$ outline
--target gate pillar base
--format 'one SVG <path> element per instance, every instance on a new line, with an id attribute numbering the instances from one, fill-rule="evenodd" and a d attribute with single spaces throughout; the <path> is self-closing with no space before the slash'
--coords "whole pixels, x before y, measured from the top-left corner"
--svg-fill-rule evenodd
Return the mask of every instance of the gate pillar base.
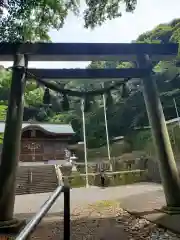
<path id="1" fill-rule="evenodd" d="M 164 206 L 160 209 L 157 209 L 157 211 L 165 213 L 170 215 L 174 215 L 178 214 L 179 216 L 180 212 L 180 207 L 172 207 L 168 206 Z"/>
<path id="2" fill-rule="evenodd" d="M 26 224 L 26 220 L 22 220 L 16 219 L 14 217 L 14 219 L 7 221 L 0 221 L 0 236 L 16 236 Z"/>

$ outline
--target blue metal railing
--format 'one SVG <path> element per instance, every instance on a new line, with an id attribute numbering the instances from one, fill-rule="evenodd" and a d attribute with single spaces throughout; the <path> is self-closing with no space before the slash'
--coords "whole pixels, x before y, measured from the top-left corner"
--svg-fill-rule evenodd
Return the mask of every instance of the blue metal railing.
<path id="1" fill-rule="evenodd" d="M 35 215 L 27 224 L 22 230 L 19 234 L 15 239 L 16 240 L 25 240 L 33 233 L 40 222 L 47 213 L 52 206 L 60 195 L 62 193 L 64 193 L 64 240 L 70 240 L 70 188 L 67 186 L 58 186 L 57 188 L 49 198 L 41 207 L 40 209 Z"/>

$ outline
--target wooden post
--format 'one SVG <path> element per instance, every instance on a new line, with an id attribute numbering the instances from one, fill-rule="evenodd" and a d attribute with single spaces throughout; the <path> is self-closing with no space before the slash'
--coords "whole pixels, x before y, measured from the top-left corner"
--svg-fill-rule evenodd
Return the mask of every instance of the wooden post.
<path id="1" fill-rule="evenodd" d="M 27 65 L 27 61 L 26 56 L 17 53 L 14 57 L 14 63 L 12 75 L 12 80 L 8 105 L 4 135 L 3 147 L 2 152 L 0 170 L 0 223 L 13 220 L 13 216 L 15 197 L 16 183 L 15 185 L 16 175 L 16 171 L 18 163 L 19 157 L 21 137 L 21 132 L 23 116 L 24 104 L 25 73 L 25 68 Z"/>

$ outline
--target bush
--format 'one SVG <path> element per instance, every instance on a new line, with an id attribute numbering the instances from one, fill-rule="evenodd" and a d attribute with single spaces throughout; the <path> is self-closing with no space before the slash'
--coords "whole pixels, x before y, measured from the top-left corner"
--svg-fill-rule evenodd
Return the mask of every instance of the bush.
<path id="1" fill-rule="evenodd" d="M 72 172 L 72 166 L 69 166 L 64 165 L 60 166 L 60 169 L 63 176 L 70 176 Z"/>
<path id="2" fill-rule="evenodd" d="M 70 183 L 71 187 L 75 188 L 78 187 L 83 187 L 86 185 L 86 181 L 85 178 L 84 178 L 80 175 L 76 175 L 78 176 L 71 176 L 69 180 L 70 180 Z"/>
<path id="3" fill-rule="evenodd" d="M 99 158 L 103 159 L 108 157 L 107 152 L 107 148 L 106 143 L 104 146 L 97 148 L 93 148 L 87 149 L 88 160 L 90 161 L 94 161 L 95 159 Z M 110 147 L 111 157 L 117 157 L 124 153 L 131 151 L 131 145 L 127 142 L 122 143 L 124 144 L 114 143 L 110 144 Z M 78 158 L 80 162 L 84 162 L 84 149 L 81 147 L 80 147 L 76 149 L 76 155 Z"/>
<path id="4" fill-rule="evenodd" d="M 148 156 L 152 157 L 156 156 L 156 153 L 152 137 L 151 130 L 149 129 L 141 129 L 143 130 L 134 131 L 129 138 L 132 143 L 132 146 L 133 150 L 141 150 L 145 152 Z M 180 129 L 178 124 L 174 123 L 174 124 L 167 125 L 170 139 L 172 146 L 176 159 L 178 159 L 180 155 L 180 149 L 179 145 L 180 139 Z"/>
<path id="5" fill-rule="evenodd" d="M 147 175 L 146 171 L 136 170 L 132 171 L 124 171 L 116 173 L 107 173 L 106 175 L 106 179 L 108 186 L 114 186 L 130 184 L 138 182 L 145 181 L 147 177 Z"/>
<path id="6" fill-rule="evenodd" d="M 79 173 L 83 174 L 87 173 L 85 171 L 85 164 L 83 163 L 76 163 L 76 168 Z M 88 173 L 95 173 L 97 168 L 96 165 L 96 163 L 92 165 L 88 165 Z"/>
<path id="7" fill-rule="evenodd" d="M 113 158 L 111 161 L 112 165 L 113 172 L 120 171 L 124 170 L 124 164 L 118 159 Z"/>
<path id="8" fill-rule="evenodd" d="M 83 164 L 78 164 L 77 162 L 76 167 L 77 171 L 82 174 L 86 173 L 85 172 L 85 165 Z"/>
<path id="9" fill-rule="evenodd" d="M 135 170 L 133 171 L 125 171 L 113 173 L 109 172 L 110 173 L 106 172 L 105 175 L 105 187 L 112 186 L 124 185 L 133 183 L 145 181 L 147 178 L 147 172 L 142 170 Z M 82 187 L 84 187 L 86 184 L 86 176 L 87 175 L 78 173 L 69 177 L 68 177 L 70 185 L 75 188 Z M 96 186 L 101 186 L 101 183 L 100 174 L 88 174 L 88 177 L 89 185 Z"/>
<path id="10" fill-rule="evenodd" d="M 76 173 L 72 175 L 68 177 L 67 176 L 70 186 L 76 188 L 80 187 L 84 187 L 86 184 L 86 175 L 84 174 Z M 89 185 L 94 185 L 95 181 L 96 174 L 95 176 L 95 174 L 89 174 L 88 177 Z"/>

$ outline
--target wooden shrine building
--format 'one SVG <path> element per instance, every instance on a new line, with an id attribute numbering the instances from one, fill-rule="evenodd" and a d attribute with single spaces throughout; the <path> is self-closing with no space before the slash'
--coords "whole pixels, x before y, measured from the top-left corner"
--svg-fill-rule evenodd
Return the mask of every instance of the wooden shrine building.
<path id="1" fill-rule="evenodd" d="M 47 163 L 56 160 L 64 160 L 67 153 L 68 147 L 69 142 L 74 134 L 74 132 L 71 126 L 72 125 L 64 124 L 38 123 L 23 122 L 22 126 L 21 145 L 20 162 L 42 162 Z M 5 124 L 4 122 L 0 122 L 0 133 L 4 133 Z"/>

